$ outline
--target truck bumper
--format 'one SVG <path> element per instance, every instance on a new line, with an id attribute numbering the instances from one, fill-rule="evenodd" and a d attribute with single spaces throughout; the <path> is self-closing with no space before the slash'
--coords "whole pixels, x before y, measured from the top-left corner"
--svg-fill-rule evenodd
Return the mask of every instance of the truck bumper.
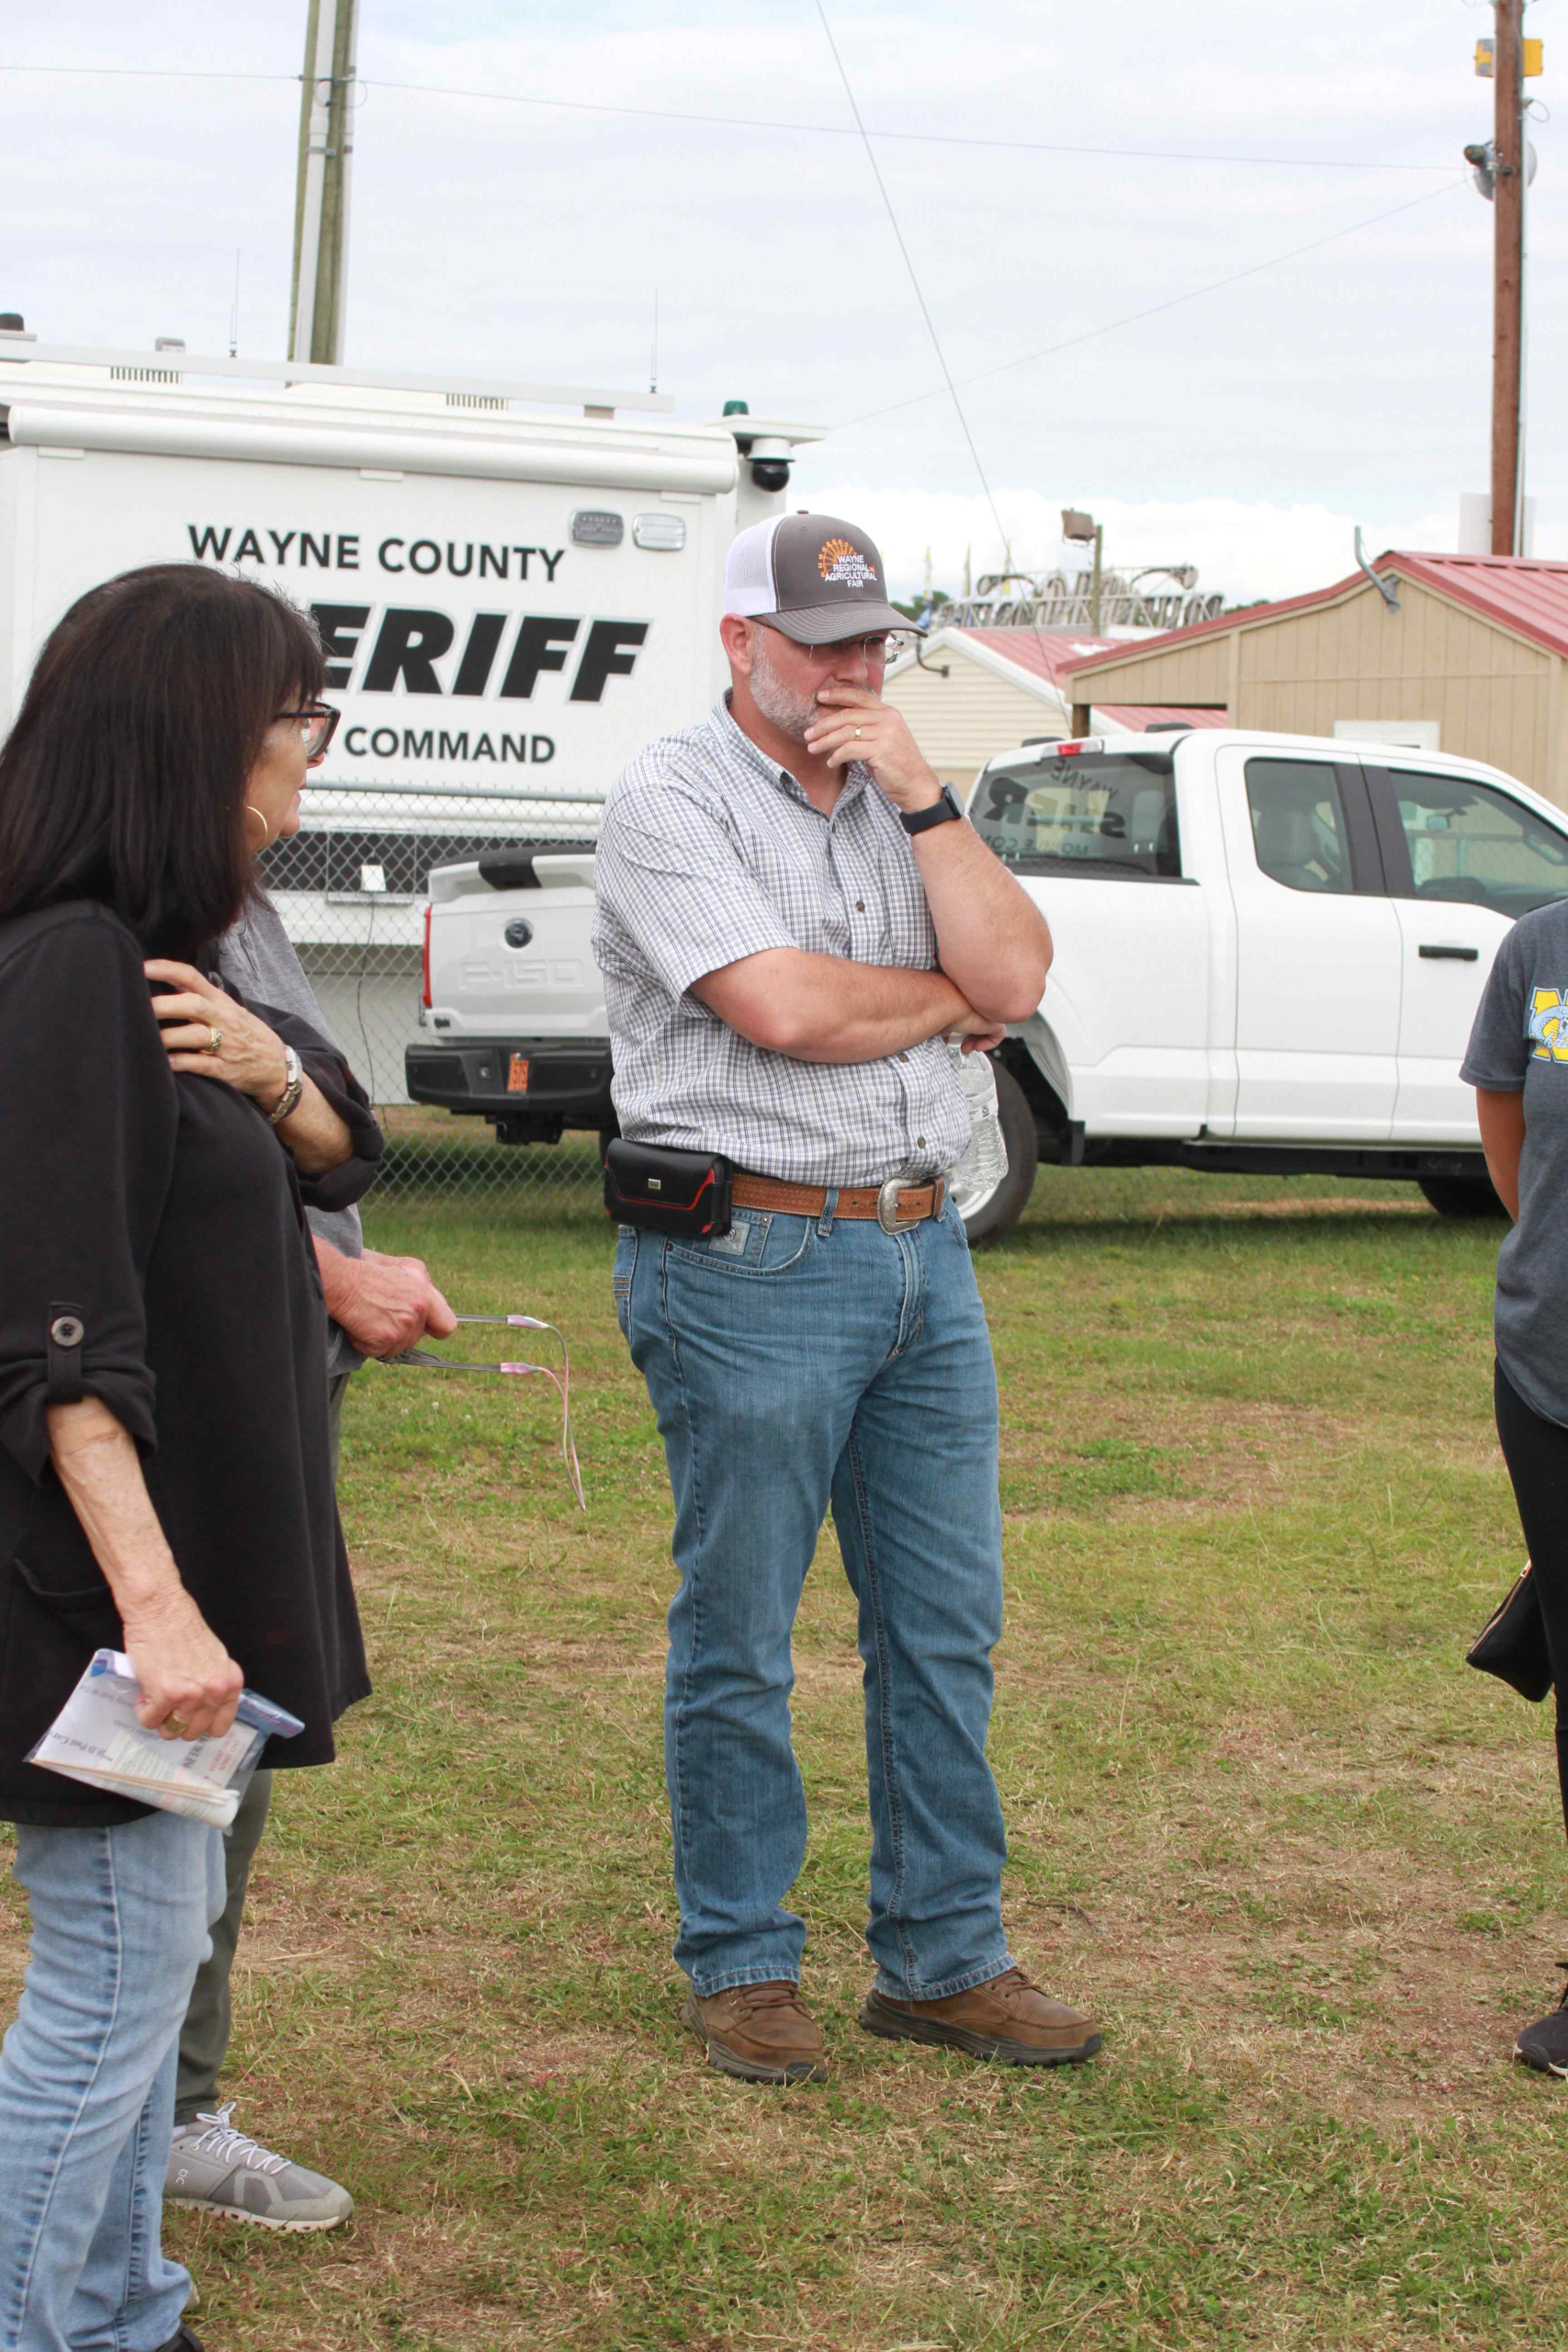
<path id="1" fill-rule="evenodd" d="M 566 1127 L 597 1130 L 615 1125 L 610 1089 L 613 1063 L 605 1039 L 511 1038 L 438 1046 L 419 1043 L 405 1048 L 405 1080 L 410 1100 L 491 1120 L 502 1143 L 554 1142 Z"/>

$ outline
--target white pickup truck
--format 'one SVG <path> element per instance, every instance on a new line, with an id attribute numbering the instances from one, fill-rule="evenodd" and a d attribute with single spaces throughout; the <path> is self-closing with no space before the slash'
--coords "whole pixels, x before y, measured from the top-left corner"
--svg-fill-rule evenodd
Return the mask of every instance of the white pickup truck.
<path id="1" fill-rule="evenodd" d="M 1004 1231 L 1022 1212 L 1040 1159 L 1074 1165 L 1167 1164 L 1217 1170 L 1413 1179 L 1444 1214 L 1494 1212 L 1471 1094 L 1457 1073 L 1483 983 L 1512 920 L 1568 892 L 1568 816 L 1513 778 L 1476 763 L 1384 746 L 1232 730 L 1192 729 L 1035 744 L 995 758 L 975 781 L 969 819 L 1043 908 L 1055 939 L 1055 959 L 1039 1012 L 1012 1030 L 995 1057 L 1009 1167 L 1002 1181 L 962 1202 L 973 1238 Z M 603 989 L 589 951 L 592 854 L 512 854 L 433 873 L 426 933 L 424 1042 L 407 1051 L 410 1094 L 490 1117 L 502 1141 L 555 1140 L 564 1126 L 610 1125 L 610 1062 Z"/>

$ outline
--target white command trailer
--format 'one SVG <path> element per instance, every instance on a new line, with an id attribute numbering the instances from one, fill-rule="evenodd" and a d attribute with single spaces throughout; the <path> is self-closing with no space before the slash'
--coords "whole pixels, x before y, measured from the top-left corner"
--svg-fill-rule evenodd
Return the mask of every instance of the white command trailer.
<path id="1" fill-rule="evenodd" d="M 379 1103 L 405 1102 L 404 1046 L 418 1035 L 423 901 L 432 865 L 542 843 L 592 840 L 604 792 L 637 749 L 705 708 L 718 688 L 716 618 L 725 555 L 733 534 L 783 503 L 794 450 L 820 429 L 747 416 L 677 422 L 666 399 L 595 390 L 194 358 L 175 348 L 147 354 L 58 350 L 0 330 L 0 729 L 10 724 L 41 639 L 83 590 L 150 561 L 197 560 L 273 583 L 315 615 L 327 655 L 327 695 L 344 714 L 326 763 L 312 777 L 301 833 L 266 853 L 263 870 L 334 1029 Z"/>

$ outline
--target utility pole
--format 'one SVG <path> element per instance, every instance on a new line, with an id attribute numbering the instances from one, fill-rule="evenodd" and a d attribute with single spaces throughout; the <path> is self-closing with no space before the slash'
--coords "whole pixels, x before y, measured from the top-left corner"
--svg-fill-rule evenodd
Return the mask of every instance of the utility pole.
<path id="1" fill-rule="evenodd" d="M 1491 552 L 1495 556 L 1519 553 L 1519 491 L 1523 322 L 1523 241 L 1525 181 L 1523 0 L 1495 0 L 1495 160 L 1494 357 L 1491 491 Z"/>
<path id="2" fill-rule="evenodd" d="M 346 261 L 352 154 L 352 92 L 355 73 L 358 0 L 310 0 L 302 81 L 288 356 L 297 360 L 334 365 L 342 363 L 346 301 Z"/>

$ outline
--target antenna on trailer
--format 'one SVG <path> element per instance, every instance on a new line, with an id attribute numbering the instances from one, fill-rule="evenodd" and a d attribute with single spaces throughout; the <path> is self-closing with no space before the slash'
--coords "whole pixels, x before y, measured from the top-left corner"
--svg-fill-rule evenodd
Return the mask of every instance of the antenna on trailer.
<path id="1" fill-rule="evenodd" d="M 659 293 L 656 287 L 653 295 L 653 315 L 649 390 L 650 393 L 656 393 L 658 389 L 659 343 Z"/>
<path id="2" fill-rule="evenodd" d="M 237 357 L 238 328 L 240 299 L 241 267 L 241 249 L 236 248 L 234 290 L 231 315 L 229 354 L 230 358 Z"/>

